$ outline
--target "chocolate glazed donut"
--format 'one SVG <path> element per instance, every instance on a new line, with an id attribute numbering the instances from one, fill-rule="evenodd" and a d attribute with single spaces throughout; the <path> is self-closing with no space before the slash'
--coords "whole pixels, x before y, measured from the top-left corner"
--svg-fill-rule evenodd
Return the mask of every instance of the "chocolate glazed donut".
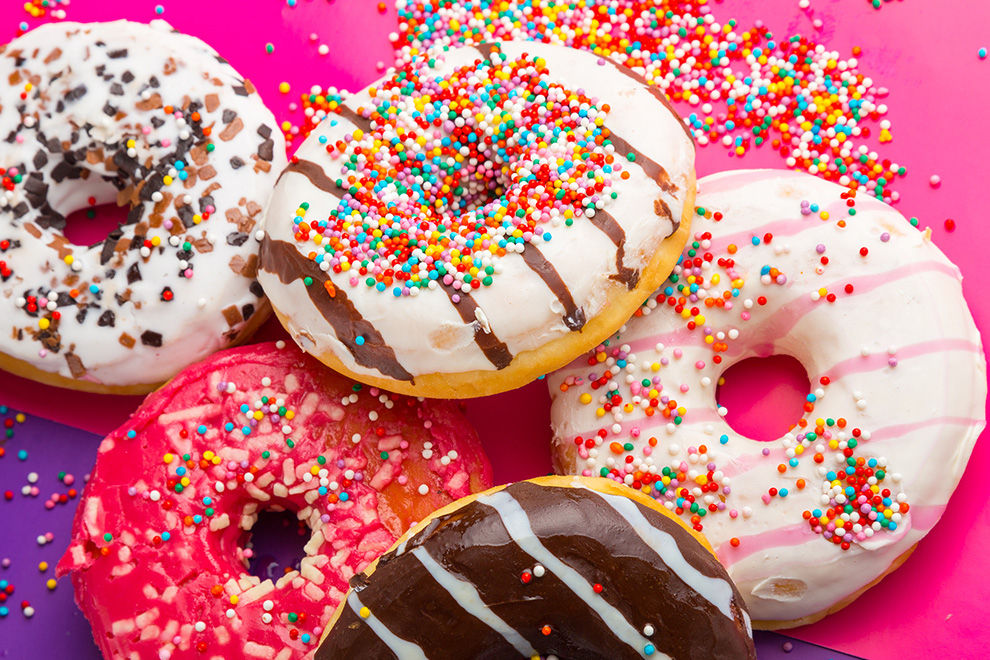
<path id="1" fill-rule="evenodd" d="M 351 579 L 351 588 L 315 656 L 316 660 L 346 658 L 497 658 L 551 656 L 570 659 L 669 658 L 685 659 L 756 658 L 749 623 L 741 597 L 710 550 L 690 530 L 640 493 L 600 478 L 546 477 L 499 488 L 458 502 L 434 514 L 363 573 Z"/>

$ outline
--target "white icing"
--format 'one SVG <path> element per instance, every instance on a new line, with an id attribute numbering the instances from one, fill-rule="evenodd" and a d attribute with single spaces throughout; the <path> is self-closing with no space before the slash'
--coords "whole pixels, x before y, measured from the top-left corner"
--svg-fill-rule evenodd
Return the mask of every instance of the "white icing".
<path id="1" fill-rule="evenodd" d="M 552 79 L 612 107 L 605 125 L 665 168 L 678 190 L 671 195 L 646 176 L 640 165 L 626 161 L 624 152 L 616 157 L 630 174 L 629 180 L 614 179 L 618 197 L 605 206 L 626 232 L 625 266 L 641 269 L 673 228 L 671 219 L 656 216 L 652 203 L 660 196 L 667 204 L 675 221 L 680 219 L 694 164 L 694 150 L 677 117 L 633 78 L 586 52 L 542 44 L 503 43 L 503 56 L 511 60 L 524 53 L 545 58 Z M 348 282 L 353 273 L 329 274 L 338 290 L 344 291 L 362 317 L 372 323 L 395 353 L 398 362 L 412 375 L 441 372 L 490 371 L 496 369 L 474 342 L 475 323 L 465 323 L 443 290 L 421 290 L 417 295 L 399 298 Z M 493 284 L 470 293 L 482 310 L 488 327 L 513 355 L 538 348 L 571 332 L 562 321 L 562 305 L 541 278 L 515 253 L 494 259 L 499 269 Z M 624 286 L 609 278 L 616 272 L 616 246 L 586 218 L 578 217 L 572 226 L 548 227 L 554 237 L 548 242 L 534 242 L 552 264 L 588 319 L 595 317 Z M 305 294 L 305 285 L 298 281 L 285 284 L 269 272 L 258 275 L 272 301 L 287 319 L 287 328 L 294 337 L 306 337 L 305 349 L 317 355 L 330 351 L 353 373 L 381 377 L 379 371 L 359 364 Z M 292 221 L 295 210 L 304 201 L 311 205 L 306 219 L 326 219 L 340 197 L 315 188 L 303 174 L 290 171 L 278 183 L 264 226 L 271 239 L 293 242 Z M 321 136 L 331 145 L 356 129 L 350 120 L 331 114 L 298 149 L 297 157 L 319 164 L 331 179 L 339 177 L 340 161 L 328 159 Z M 436 74 L 444 75 L 481 57 L 476 48 L 464 48 L 437 55 Z M 375 107 L 366 89 L 345 101 L 350 109 Z M 301 255 L 311 248 L 298 243 Z"/>
<path id="2" fill-rule="evenodd" d="M 273 116 L 248 84 L 208 46 L 194 37 L 177 33 L 161 20 L 148 25 L 121 21 L 91 24 L 65 23 L 43 25 L 6 45 L 0 56 L 0 79 L 6 81 L 0 101 L 0 137 L 13 136 L 0 153 L 0 168 L 20 167 L 25 177 L 11 192 L 0 190 L 0 238 L 21 244 L 0 254 L 14 274 L 0 284 L 0 316 L 5 324 L 0 351 L 43 371 L 74 378 L 65 355 L 71 351 L 86 370 L 79 378 L 107 385 L 151 384 L 165 380 L 185 366 L 224 346 L 245 326 L 241 310 L 264 303 L 248 289 L 253 280 L 249 267 L 236 274 L 230 262 L 245 263 L 255 258 L 258 244 L 253 235 L 276 176 L 285 164 L 283 139 Z M 100 204 L 119 200 L 128 206 L 129 191 L 120 192 L 102 177 L 116 177 L 117 165 L 107 161 L 116 153 L 127 154 L 127 139 L 136 140 L 130 154 L 143 168 L 140 180 L 160 164 L 174 165 L 176 150 L 194 122 L 188 111 L 181 121 L 161 109 L 168 104 L 181 111 L 186 100 L 199 104 L 200 126 L 212 128 L 213 153 L 196 151 L 181 156 L 188 178 L 182 181 L 175 167 L 173 183 L 134 203 L 145 206 L 140 222 L 147 240 L 160 239 L 160 246 L 116 253 L 101 265 L 102 243 L 91 247 L 69 245 L 57 228 L 45 228 L 47 215 L 57 218 L 86 207 L 91 196 Z M 52 290 L 66 294 L 75 287 L 79 292 L 74 301 L 57 307 L 60 350 L 51 350 L 34 338 L 40 318 L 25 311 L 24 298 Z M 64 156 L 49 146 L 56 141 L 75 151 L 87 178 L 54 179 Z M 204 194 L 213 197 L 211 217 L 183 229 L 179 206 L 202 216 Z M 25 189 L 31 175 L 40 175 L 48 188 L 38 201 Z M 148 331 L 161 334 L 162 346 L 143 343 L 141 336 Z M 271 141 L 271 164 L 257 154 L 267 139 Z M 193 242 L 191 258 L 178 259 L 185 240 Z M 142 279 L 129 282 L 128 269 L 136 263 Z M 134 235 L 137 224 L 124 225 L 124 242 Z M 222 115 L 228 110 L 236 113 L 229 131 Z M 29 80 L 33 86 L 25 102 L 18 97 Z M 81 308 L 95 302 L 81 322 L 75 319 Z M 113 326 L 99 320 L 107 311 L 114 313 Z M 172 301 L 161 300 L 164 287 L 172 289 Z M 214 95 L 217 105 L 210 110 L 203 104 Z M 192 269 L 192 279 L 180 275 L 184 266 Z M 231 159 L 240 158 L 244 165 L 234 169 Z M 173 234 L 162 224 L 172 221 L 176 228 Z M 63 260 L 66 251 L 74 258 L 71 266 Z M 89 292 L 91 283 L 99 287 L 99 295 Z M 16 52 L 27 59 L 18 67 Z M 205 146 L 193 133 L 194 145 Z M 44 211 L 45 200 L 55 214 Z M 125 334 L 135 342 L 127 348 Z M 114 296 L 130 297 L 121 304 Z"/>
<path id="3" fill-rule="evenodd" d="M 735 335 L 718 366 L 701 330 L 687 331 L 687 320 L 666 307 L 629 321 L 616 343 L 630 347 L 630 369 L 609 363 L 616 383 L 628 394 L 626 382 L 659 375 L 664 392 L 687 410 L 679 427 L 660 415 L 647 417 L 640 406 L 596 416 L 604 389 L 573 386 L 561 393 L 564 380 L 602 373 L 606 366 L 589 367 L 584 356 L 549 377 L 558 468 L 578 474 L 627 465 L 627 483 L 634 471 L 654 472 L 689 459 L 687 448 L 707 444 L 709 458 L 732 484 L 724 510 L 704 517 L 702 531 L 716 549 L 756 620 L 794 620 L 826 610 L 882 575 L 894 561 L 931 530 L 956 487 L 985 420 L 986 370 L 980 338 L 962 295 L 958 271 L 930 241 L 927 232 L 914 230 L 898 212 L 862 193 L 856 197 L 856 216 L 846 217 L 840 187 L 809 175 L 783 171 L 755 170 L 716 174 L 700 181 L 698 206 L 723 213 L 721 222 L 695 217 L 694 235 L 711 231 L 713 257 L 727 256 L 728 243 L 740 246 L 732 258 L 745 284 L 731 310 L 701 306 L 707 327 Z M 886 458 L 889 473 L 882 486 L 904 493 L 911 507 L 894 532 L 882 530 L 844 551 L 812 531 L 801 512 L 821 507 L 823 474 L 811 448 L 780 476 L 777 466 L 788 461 L 785 437 L 761 443 L 734 432 L 718 412 L 714 385 L 729 366 L 745 358 L 773 353 L 792 355 L 804 365 L 814 390 L 823 375 L 832 380 L 821 392 L 810 418 L 847 418 L 846 436 L 857 426 L 870 434 L 860 440 L 855 456 Z M 599 428 L 608 431 L 598 448 L 575 456 L 574 437 L 591 438 Z M 766 265 L 778 268 L 788 278 L 785 285 L 760 283 L 760 269 Z M 608 449 L 611 442 L 632 443 L 634 463 L 624 464 Z M 802 199 L 831 211 L 830 220 L 798 212 Z M 766 295 L 767 305 L 752 304 L 750 321 L 741 320 L 744 299 Z M 825 449 L 821 469 L 835 469 L 840 452 Z M 788 497 L 761 501 L 769 487 L 789 488 Z M 823 286 L 838 296 L 834 303 L 811 298 Z M 773 243 L 753 248 L 749 239 L 773 232 Z M 829 265 L 820 266 L 819 243 L 825 246 Z M 653 452 L 643 453 L 651 436 L 659 440 Z M 663 357 L 670 361 L 655 373 L 650 366 Z M 583 392 L 592 392 L 592 404 L 578 402 Z M 803 490 L 795 486 L 799 477 L 808 483 Z M 844 229 L 836 225 L 840 216 L 848 221 Z M 848 282 L 855 286 L 852 295 L 843 290 Z M 742 542 L 736 549 L 729 542 L 734 536 Z M 688 464 L 703 474 L 705 465 Z M 711 287 L 720 293 L 728 284 Z"/>
<path id="4" fill-rule="evenodd" d="M 597 613 L 617 638 L 638 652 L 650 643 L 619 611 L 593 590 L 593 586 L 577 571 L 566 564 L 545 547 L 533 531 L 528 516 L 516 499 L 504 490 L 493 493 L 479 496 L 477 501 L 493 508 L 499 516 L 509 535 L 519 548 L 531 556 L 553 574 L 579 598 Z M 659 658 L 668 658 L 660 652 L 654 655 Z"/>
<path id="5" fill-rule="evenodd" d="M 473 584 L 450 573 L 421 546 L 417 546 L 411 551 L 437 583 L 447 591 L 466 612 L 492 629 L 500 635 L 524 657 L 532 657 L 535 653 L 531 644 L 496 614 L 483 600 Z"/>

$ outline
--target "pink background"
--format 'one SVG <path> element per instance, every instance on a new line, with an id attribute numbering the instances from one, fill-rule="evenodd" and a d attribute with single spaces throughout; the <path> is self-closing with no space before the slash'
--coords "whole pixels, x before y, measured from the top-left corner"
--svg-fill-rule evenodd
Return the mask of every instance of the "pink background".
<path id="1" fill-rule="evenodd" d="M 989 230 L 985 223 L 987 191 L 986 153 L 990 153 L 990 135 L 983 124 L 990 95 L 990 60 L 978 60 L 977 49 L 990 45 L 990 6 L 971 0 L 885 2 L 882 11 L 873 10 L 868 0 L 811 0 L 810 12 L 800 11 L 797 0 L 727 0 L 713 5 L 719 21 L 737 18 L 744 27 L 761 18 L 778 38 L 800 32 L 847 56 L 854 45 L 863 47 L 860 69 L 890 91 L 887 102 L 895 140 L 879 149 L 883 156 L 908 167 L 908 175 L 891 186 L 902 193 L 901 211 L 933 227 L 935 241 L 962 269 L 966 294 L 981 330 L 990 322 L 990 268 L 986 267 Z M 288 113 L 288 103 L 314 84 L 356 89 L 377 78 L 376 64 L 392 59 L 387 34 L 397 27 L 392 1 L 383 15 L 374 0 L 300 0 L 294 9 L 281 0 L 231 2 L 172 0 L 74 0 L 67 10 L 69 20 L 153 19 L 156 3 L 165 6 L 163 17 L 178 29 L 204 38 L 256 85 L 280 119 L 300 116 Z M 868 658 L 945 657 L 984 657 L 990 644 L 989 608 L 983 551 L 990 543 L 990 512 L 987 489 L 980 484 L 990 468 L 990 445 L 984 436 L 977 445 L 967 471 L 941 522 L 903 567 L 849 607 L 819 623 L 791 632 L 797 637 Z M 508 481 L 548 472 L 548 396 L 541 382 L 511 393 L 469 402 L 468 412 L 480 431 L 500 481 Z M 99 433 L 117 426 L 137 405 L 140 398 L 88 395 L 47 388 L 8 375 L 0 379 L 0 400 L 21 410 Z M 755 369 L 738 373 L 721 401 L 733 411 L 732 420 L 751 434 L 763 425 L 778 427 L 792 420 L 769 412 L 796 390 L 797 374 L 782 375 L 777 392 L 753 392 Z M 716 145 L 699 151 L 699 175 L 734 167 L 783 166 L 781 158 L 768 149 L 751 152 L 742 159 L 731 159 Z M 19 0 L 0 0 L 0 42 L 12 37 L 18 23 L 27 18 Z M 280 336 L 280 328 L 270 322 L 261 335 Z M 951 216 L 959 228 L 948 234 L 942 224 Z M 944 181 L 937 191 L 927 181 L 935 173 Z M 293 87 L 288 95 L 279 94 L 278 85 L 285 80 Z M 824 21 L 821 31 L 811 26 L 812 15 Z M 320 42 L 330 46 L 326 57 L 316 53 Z M 265 43 L 274 43 L 274 54 L 265 54 Z"/>

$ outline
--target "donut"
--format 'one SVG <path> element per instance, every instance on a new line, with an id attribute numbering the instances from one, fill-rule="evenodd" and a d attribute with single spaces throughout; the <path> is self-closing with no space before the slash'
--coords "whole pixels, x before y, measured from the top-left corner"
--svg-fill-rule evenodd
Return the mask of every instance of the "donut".
<path id="1" fill-rule="evenodd" d="M 663 94 L 631 70 L 585 52 L 557 46 L 521 43 L 496 43 L 432 53 L 393 72 L 342 102 L 316 126 L 279 178 L 265 222 L 259 278 L 277 314 L 295 341 L 330 367 L 363 382 L 407 394 L 458 398 L 480 396 L 518 387 L 562 365 L 614 332 L 670 271 L 687 236 L 695 189 L 693 141 Z"/>
<path id="2" fill-rule="evenodd" d="M 271 311 L 257 278 L 259 225 L 274 182 L 285 163 L 283 135 L 254 88 L 202 40 L 176 32 L 160 19 L 148 25 L 124 21 L 84 24 L 67 22 L 43 25 L 0 47 L 0 139 L 0 315 L 0 368 L 49 384 L 97 392 L 146 393 L 187 365 L 249 336 Z M 65 235 L 68 214 L 87 207 L 112 202 L 126 210 L 126 218 L 101 241 L 89 246 L 75 245 Z"/>
<path id="3" fill-rule="evenodd" d="M 350 581 L 352 586 L 325 633 L 314 660 L 345 658 L 566 658 L 575 660 L 665 658 L 710 660 L 756 658 L 749 619 L 741 597 L 704 539 L 654 500 L 607 479 L 551 476 L 498 487 L 447 505 L 409 531 L 391 550 Z"/>
<path id="4" fill-rule="evenodd" d="M 105 439 L 75 517 L 70 545 L 57 569 L 60 576 L 71 574 L 77 603 L 92 624 L 95 640 L 105 658 L 299 659 L 311 653 L 353 575 L 382 553 L 410 526 L 440 506 L 491 485 L 491 471 L 475 433 L 455 402 L 419 401 L 353 383 L 283 342 L 229 349 L 184 370 L 163 388 L 151 394 L 128 422 Z M 260 511 L 291 510 L 312 530 L 299 566 L 275 581 L 248 574 L 245 544 Z"/>
<path id="5" fill-rule="evenodd" d="M 980 338 L 962 294 L 959 270 L 931 243 L 929 231 L 917 231 L 900 213 L 872 197 L 807 174 L 771 169 L 719 173 L 700 180 L 693 238 L 672 275 L 615 337 L 548 378 L 553 399 L 554 461 L 557 472 L 608 476 L 652 495 L 705 534 L 744 597 L 757 628 L 781 628 L 808 623 L 840 609 L 897 566 L 938 521 L 965 468 L 975 442 L 985 424 L 986 370 Z M 742 360 L 773 354 L 795 357 L 805 369 L 812 388 L 789 431 L 767 442 L 745 437 L 727 424 L 715 388 L 726 369 Z"/>

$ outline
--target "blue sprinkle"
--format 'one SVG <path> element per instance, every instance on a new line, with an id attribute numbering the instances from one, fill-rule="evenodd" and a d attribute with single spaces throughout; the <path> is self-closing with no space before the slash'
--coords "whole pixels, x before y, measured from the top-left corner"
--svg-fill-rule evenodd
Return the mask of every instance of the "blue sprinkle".
<path id="1" fill-rule="evenodd" d="M 719 439 L 721 444 L 725 445 L 729 441 L 729 437 L 727 435 L 723 434 L 724 435 L 721 435 Z"/>
<path id="2" fill-rule="evenodd" d="M 136 432 L 133 430 L 129 430 L 126 435 L 128 439 L 132 439 L 136 437 Z"/>
<path id="3" fill-rule="evenodd" d="M 200 424 L 197 428 L 197 433 L 201 435 L 202 435 L 206 434 L 207 430 L 207 426 Z"/>
<path id="4" fill-rule="evenodd" d="M 653 644 L 647 644 L 644 648 L 644 654 L 648 656 L 652 655 L 655 651 L 655 648 Z"/>
<path id="5" fill-rule="evenodd" d="M 202 516 L 199 514 L 197 514 L 193 516 L 193 520 L 195 524 L 200 524 L 202 521 Z"/>
<path id="6" fill-rule="evenodd" d="M 179 466 L 176 470 L 176 474 L 181 477 L 185 475 L 187 471 L 186 467 L 184 466 Z"/>
<path id="7" fill-rule="evenodd" d="M 22 449 L 20 450 L 19 450 L 17 455 L 19 460 L 24 461 L 28 458 L 28 453 L 26 450 Z"/>
<path id="8" fill-rule="evenodd" d="M 346 492 L 342 492 L 339 496 L 340 501 L 345 501 L 349 500 L 349 494 Z"/>
<path id="9" fill-rule="evenodd" d="M 202 499 L 203 505 L 208 506 L 212 504 L 212 500 L 213 499 L 208 496 L 207 496 Z"/>
<path id="10" fill-rule="evenodd" d="M 243 434 L 247 436 L 251 434 L 251 429 L 249 426 L 245 426 L 241 429 Z"/>
<path id="11" fill-rule="evenodd" d="M 168 541 L 171 537 L 171 536 L 170 532 L 166 531 L 161 534 L 162 541 Z"/>
<path id="12" fill-rule="evenodd" d="M 365 343 L 365 339 L 362 335 L 358 335 L 355 339 L 355 343 L 359 346 L 363 346 Z"/>

